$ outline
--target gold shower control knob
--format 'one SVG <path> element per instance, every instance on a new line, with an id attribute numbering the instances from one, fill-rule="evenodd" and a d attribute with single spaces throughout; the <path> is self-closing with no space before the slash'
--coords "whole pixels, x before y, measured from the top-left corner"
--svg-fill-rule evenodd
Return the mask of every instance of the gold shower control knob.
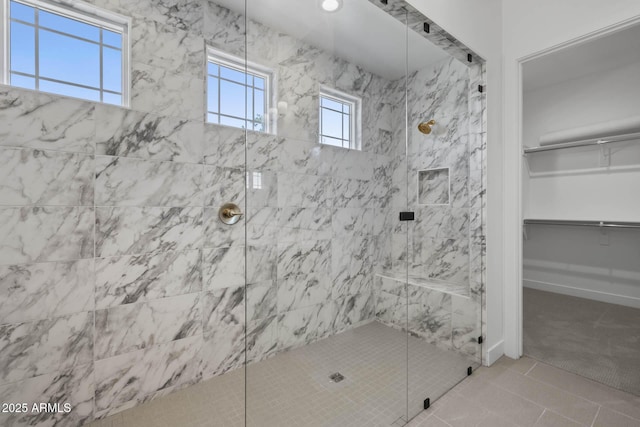
<path id="1" fill-rule="evenodd" d="M 244 215 L 238 205 L 231 203 L 227 203 L 220 207 L 219 212 L 219 219 L 224 223 L 228 225 L 232 225 L 237 223 L 241 218 Z"/>
<path id="2" fill-rule="evenodd" d="M 421 133 L 426 134 L 430 134 L 432 131 L 432 127 L 436 124 L 435 120 L 430 120 L 427 122 L 423 122 L 418 125 L 418 129 Z"/>

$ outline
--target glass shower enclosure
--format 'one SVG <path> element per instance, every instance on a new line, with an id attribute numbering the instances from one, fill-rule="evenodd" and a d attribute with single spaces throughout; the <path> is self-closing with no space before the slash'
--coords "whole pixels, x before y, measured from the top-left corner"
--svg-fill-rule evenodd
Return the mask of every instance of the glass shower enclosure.
<path id="1" fill-rule="evenodd" d="M 483 61 L 404 1 L 216 0 L 205 9 L 205 26 L 208 30 L 208 98 L 224 99 L 224 92 L 239 91 L 241 123 L 225 114 L 231 106 L 208 109 L 208 122 L 240 127 L 211 127 L 211 138 L 217 142 L 218 181 L 227 183 L 221 193 L 229 204 L 226 223 L 217 224 L 217 238 L 225 243 L 224 256 L 234 264 L 234 278 L 212 296 L 223 306 L 204 352 L 204 378 L 216 376 L 234 401 L 236 410 L 220 408 L 229 425 L 268 426 L 297 425 L 403 425 L 481 364 L 484 234 L 484 126 Z M 219 259 L 219 249 L 203 256 L 204 261 Z M 240 67 L 244 73 L 229 72 Z"/>

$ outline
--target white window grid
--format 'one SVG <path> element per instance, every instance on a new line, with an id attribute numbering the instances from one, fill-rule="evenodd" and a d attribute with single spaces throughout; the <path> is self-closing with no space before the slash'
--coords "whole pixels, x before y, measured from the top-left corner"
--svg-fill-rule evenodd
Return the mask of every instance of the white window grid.
<path id="1" fill-rule="evenodd" d="M 242 83 L 222 77 L 219 71 L 217 76 L 212 75 L 207 72 L 207 78 L 215 78 L 218 82 L 218 97 L 217 101 L 218 107 L 218 112 L 211 111 L 210 106 L 206 104 L 206 120 L 211 123 L 220 124 L 220 117 L 225 117 L 240 120 L 245 122 L 245 127 L 250 130 L 254 130 L 254 125 L 258 123 L 263 125 L 262 133 L 274 133 L 274 124 L 270 116 L 271 110 L 272 97 L 275 90 L 275 77 L 272 70 L 261 65 L 247 61 L 211 47 L 207 47 L 207 64 L 211 63 L 240 72 L 248 76 L 252 76 L 261 78 L 265 80 L 264 89 L 259 89 L 254 86 L 247 83 L 247 79 Z M 220 111 L 221 99 L 221 92 L 220 87 L 221 81 L 228 81 L 245 87 L 246 92 L 251 90 L 254 113 L 254 117 L 249 118 L 246 109 L 243 117 L 225 114 Z M 264 90 L 263 120 L 259 122 L 255 120 L 255 90 Z M 212 122 L 208 120 L 209 115 L 218 116 L 218 122 Z M 206 98 L 208 103 L 208 95 Z"/>
<path id="2" fill-rule="evenodd" d="M 361 130 L 361 100 L 358 98 L 331 88 L 321 86 L 319 94 L 319 143 L 326 145 L 336 146 L 348 149 L 361 150 L 360 134 Z M 346 133 L 343 126 L 341 138 L 323 134 L 323 114 L 325 110 L 339 113 L 344 121 L 344 115 L 349 118 L 349 126 Z M 341 105 L 341 110 L 330 108 L 322 105 L 322 99 L 327 99 Z M 324 141 L 330 141 L 329 143 Z"/>
<path id="3" fill-rule="evenodd" d="M 130 78 L 129 65 L 130 61 L 129 30 L 131 26 L 131 18 L 100 9 L 88 4 L 76 0 L 63 2 L 35 0 L 0 0 L 0 20 L 3 24 L 0 33 L 0 46 L 2 50 L 0 57 L 0 83 L 10 86 L 10 78 L 11 74 L 35 78 L 35 89 L 39 91 L 39 81 L 44 80 L 81 88 L 99 91 L 101 103 L 103 101 L 104 93 L 108 93 L 121 96 L 123 106 L 128 107 L 130 99 Z M 39 74 L 39 29 L 40 29 L 100 46 L 100 87 L 95 87 L 46 77 Z M 15 22 L 35 28 L 35 74 L 12 71 L 10 61 L 10 22 Z M 39 25 L 38 17 L 41 10 L 94 26 L 100 29 L 100 41 L 98 42 L 50 28 Z M 103 88 L 103 52 L 104 48 L 120 50 L 122 55 L 121 67 L 122 83 L 121 93 Z M 35 8 L 35 22 L 31 23 L 10 17 L 10 1 Z M 103 43 L 103 29 L 122 35 L 122 44 L 120 48 Z"/>

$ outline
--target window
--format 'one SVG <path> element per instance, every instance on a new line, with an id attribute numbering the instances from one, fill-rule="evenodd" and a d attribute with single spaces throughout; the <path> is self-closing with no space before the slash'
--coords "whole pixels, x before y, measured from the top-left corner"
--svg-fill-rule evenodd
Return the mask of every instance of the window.
<path id="1" fill-rule="evenodd" d="M 344 148 L 360 150 L 360 144 L 359 138 L 360 128 L 360 99 L 328 88 L 322 88 L 320 92 L 319 125 L 319 142 L 322 144 L 331 145 Z"/>
<path id="2" fill-rule="evenodd" d="M 269 117 L 270 105 L 270 98 L 273 92 L 273 72 L 267 68 L 254 64 L 244 65 L 245 61 L 222 52 L 216 51 L 210 48 L 208 53 L 207 74 L 207 122 L 263 132 L 273 132 L 274 125 Z"/>
<path id="3" fill-rule="evenodd" d="M 129 19 L 78 3 L 73 9 L 34 0 L 17 1 L 12 0 L 8 2 L 7 15 L 2 17 L 3 25 L 2 43 L 5 61 L 2 65 L 2 82 L 14 86 L 118 105 L 128 105 L 128 74 L 127 70 L 128 46 L 127 34 L 129 26 Z"/>

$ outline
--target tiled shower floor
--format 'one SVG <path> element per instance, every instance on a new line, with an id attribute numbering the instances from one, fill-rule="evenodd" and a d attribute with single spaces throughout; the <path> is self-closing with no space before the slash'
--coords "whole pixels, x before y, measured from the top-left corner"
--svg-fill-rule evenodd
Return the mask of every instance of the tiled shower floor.
<path id="1" fill-rule="evenodd" d="M 377 322 L 374 322 L 248 366 L 246 373 L 247 426 L 259 427 L 302 426 L 400 426 L 406 422 L 401 418 L 406 416 L 407 372 L 408 368 L 410 414 L 415 415 L 422 407 L 424 398 L 430 397 L 433 402 L 466 376 L 467 367 L 473 365 L 468 359 L 452 352 L 447 352 L 416 338 L 407 338 L 406 334 Z M 245 369 L 239 369 L 91 424 L 92 427 L 175 427 L 216 426 L 227 427 L 244 425 L 245 381 Z M 346 378 L 338 383 L 332 383 L 328 376 L 338 371 Z M 409 348 L 409 357 L 407 362 L 407 344 Z"/>

